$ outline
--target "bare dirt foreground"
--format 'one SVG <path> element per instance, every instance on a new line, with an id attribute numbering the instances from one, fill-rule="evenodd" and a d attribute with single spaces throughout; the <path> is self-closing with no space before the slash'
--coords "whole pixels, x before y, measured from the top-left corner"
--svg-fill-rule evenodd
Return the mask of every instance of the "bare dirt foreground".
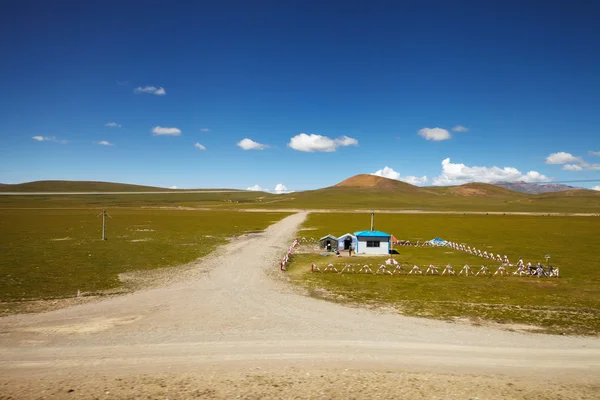
<path id="1" fill-rule="evenodd" d="M 264 233 L 225 245 L 193 268 L 185 270 L 179 280 L 160 287 L 106 300 L 40 314 L 11 316 L 0 319 L 0 399 L 65 398 L 92 399 L 139 398 L 335 398 L 480 399 L 523 398 L 591 399 L 600 397 L 600 339 L 590 338 L 534 335 L 414 318 L 348 307 L 300 295 L 273 272 L 306 214 L 299 212 L 269 227 Z"/>

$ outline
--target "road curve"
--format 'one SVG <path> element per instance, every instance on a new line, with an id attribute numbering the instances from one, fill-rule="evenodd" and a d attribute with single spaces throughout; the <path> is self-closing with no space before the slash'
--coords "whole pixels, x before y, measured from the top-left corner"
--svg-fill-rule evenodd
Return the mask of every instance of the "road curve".
<path id="1" fill-rule="evenodd" d="M 302 371 L 325 368 L 333 375 L 343 375 L 347 370 L 398 373 L 408 371 L 445 376 L 449 374 L 474 377 L 498 377 L 501 386 L 518 379 L 567 386 L 570 394 L 577 394 L 577 388 L 597 387 L 600 382 L 600 340 L 592 338 L 533 335 L 410 317 L 349 307 L 300 295 L 280 279 L 268 276 L 277 272 L 277 259 L 282 256 L 307 213 L 299 213 L 290 216 L 269 227 L 265 232 L 246 239 L 235 240 L 201 261 L 175 284 L 41 314 L 8 316 L 0 320 L 0 382 L 9 393 L 20 388 L 19 384 L 45 378 L 50 386 L 59 379 L 96 376 L 119 378 L 147 374 L 196 372 L 221 371 L 225 374 L 245 368 L 260 368 L 275 373 L 283 368 L 295 367 Z"/>

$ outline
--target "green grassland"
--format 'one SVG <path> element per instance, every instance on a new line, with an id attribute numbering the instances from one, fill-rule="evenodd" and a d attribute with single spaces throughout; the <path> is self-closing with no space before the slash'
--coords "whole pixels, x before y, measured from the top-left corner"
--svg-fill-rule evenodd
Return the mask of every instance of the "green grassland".
<path id="1" fill-rule="evenodd" d="M 380 265 L 388 257 L 366 257 L 340 258 L 309 254 L 294 255 L 289 266 L 289 273 L 293 281 L 310 289 L 312 293 L 320 293 L 317 289 L 324 289 L 331 295 L 326 297 L 361 304 L 392 305 L 405 314 L 448 319 L 460 317 L 472 319 L 533 325 L 547 332 L 563 333 L 600 334 L 600 272 L 599 249 L 596 238 L 600 237 L 600 217 L 571 217 L 492 215 L 433 215 L 377 214 L 375 228 L 413 242 L 428 240 L 437 237 L 463 243 L 502 255 L 507 254 L 514 264 L 520 256 L 527 262 L 544 262 L 544 254 L 551 254 L 551 264 L 560 268 L 561 278 L 500 277 L 428 276 L 401 276 L 318 273 L 310 274 L 310 263 L 315 262 L 322 268 L 332 261 L 339 271 L 346 263 Z M 468 264 L 476 270 L 486 263 L 493 273 L 499 264 L 448 248 L 429 248 L 397 246 L 395 259 L 410 266 L 417 264 L 423 267 L 432 263 L 441 267 L 450 263 L 458 273 L 463 265 Z M 319 213 L 310 215 L 303 226 L 317 230 L 300 231 L 300 236 L 321 237 L 328 233 L 337 235 L 369 228 L 370 214 Z"/>
<path id="2" fill-rule="evenodd" d="M 532 195 L 505 190 L 505 192 L 493 195 L 474 196 L 457 194 L 448 192 L 448 188 L 424 188 L 414 191 L 401 191 L 365 188 L 333 188 L 323 189 L 282 195 L 276 202 L 260 204 L 256 207 L 269 208 L 331 209 L 350 210 L 368 210 L 372 209 L 387 210 L 407 209 L 412 210 L 437 211 L 476 211 L 519 212 L 600 213 L 600 192 L 582 190 L 568 193 L 563 192 Z"/>
<path id="3" fill-rule="evenodd" d="M 121 284 L 117 275 L 123 272 L 155 269 L 187 263 L 209 253 L 231 237 L 263 229 L 287 215 L 286 213 L 249 213 L 230 211 L 197 211 L 118 209 L 108 210 L 112 218 L 107 219 L 107 241 L 101 241 L 101 219 L 97 210 L 2 209 L 0 216 L 0 301 L 13 301 L 62 298 L 76 295 L 78 290 L 85 294 L 96 293 L 108 289 L 118 288 Z"/>
<path id="4" fill-rule="evenodd" d="M 6 196 L 0 196 L 0 208 L 88 208 L 117 207 L 189 207 L 202 208 L 207 207 L 236 208 L 254 207 L 261 204 L 270 204 L 273 200 L 277 200 L 277 195 L 260 192 L 240 191 L 238 192 L 174 193 L 161 193 L 143 194 L 139 193 L 123 194 L 103 194 L 85 195 L 81 194 L 41 195 L 30 195 L 22 196 L 16 195 Z"/>

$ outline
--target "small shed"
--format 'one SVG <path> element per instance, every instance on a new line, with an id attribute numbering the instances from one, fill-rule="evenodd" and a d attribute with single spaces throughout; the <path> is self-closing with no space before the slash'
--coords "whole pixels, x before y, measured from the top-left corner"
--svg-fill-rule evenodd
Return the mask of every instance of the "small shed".
<path id="1" fill-rule="evenodd" d="M 343 235 L 338 238 L 338 250 L 343 250 L 356 249 L 357 245 L 357 237 L 349 233 Z"/>
<path id="2" fill-rule="evenodd" d="M 366 230 L 367 231 L 354 232 L 357 239 L 357 246 L 354 251 L 358 254 L 387 255 L 390 251 L 390 247 L 391 235 L 386 232 Z"/>
<path id="3" fill-rule="evenodd" d="M 338 238 L 330 234 L 327 235 L 319 239 L 319 247 L 324 249 L 328 249 L 332 250 L 337 248 L 338 242 Z"/>

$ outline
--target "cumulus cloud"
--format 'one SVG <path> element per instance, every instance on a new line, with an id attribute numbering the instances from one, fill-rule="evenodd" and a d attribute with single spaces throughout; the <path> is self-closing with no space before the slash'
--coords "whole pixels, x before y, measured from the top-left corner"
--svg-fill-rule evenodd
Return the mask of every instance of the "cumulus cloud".
<path id="1" fill-rule="evenodd" d="M 600 164 L 590 164 L 583 160 L 583 158 L 579 156 L 575 156 L 570 153 L 563 152 L 559 152 L 550 154 L 546 159 L 546 164 L 564 164 L 562 169 L 568 171 L 596 170 L 600 170 Z M 588 152 L 592 155 L 596 155 L 600 154 L 600 152 Z"/>
<path id="2" fill-rule="evenodd" d="M 206 150 L 206 147 L 199 143 L 195 143 L 194 146 L 196 148 L 200 150 Z"/>
<path id="3" fill-rule="evenodd" d="M 208 132 L 211 130 L 208 128 L 201 128 L 200 131 L 203 132 Z"/>
<path id="4" fill-rule="evenodd" d="M 437 128 L 423 128 L 418 131 L 419 135 L 427 140 L 440 141 L 447 140 L 451 138 L 451 136 L 448 130 L 435 127 Z"/>
<path id="5" fill-rule="evenodd" d="M 405 176 L 398 179 L 400 180 L 413 185 L 422 185 L 428 182 L 428 180 L 427 176 L 418 177 L 416 176 Z"/>
<path id="6" fill-rule="evenodd" d="M 377 171 L 371 174 L 374 175 L 379 176 L 391 179 L 398 180 L 400 179 L 401 174 L 398 172 L 389 167 L 385 166 L 384 168 Z"/>
<path id="7" fill-rule="evenodd" d="M 523 175 L 518 169 L 511 167 L 500 168 L 495 166 L 490 167 L 480 166 L 468 166 L 461 164 L 451 163 L 450 158 L 447 158 L 442 161 L 442 173 L 432 181 L 436 185 L 453 185 L 462 184 L 470 182 L 485 182 L 487 183 L 499 181 L 514 181 L 537 182 L 550 181 L 548 177 L 536 171 L 530 171 Z"/>
<path id="8" fill-rule="evenodd" d="M 279 194 L 284 193 L 288 191 L 288 189 L 285 185 L 280 183 L 275 186 L 274 193 Z"/>
<path id="9" fill-rule="evenodd" d="M 289 140 L 288 147 L 298 151 L 309 152 L 335 152 L 338 147 L 355 146 L 359 145 L 356 139 L 347 136 L 343 136 L 336 139 L 332 139 L 326 136 L 312 134 L 300 133 Z"/>
<path id="10" fill-rule="evenodd" d="M 248 138 L 245 138 L 240 141 L 236 143 L 236 145 L 244 150 L 263 150 L 269 147 L 268 145 L 262 144 L 254 141 Z"/>
<path id="11" fill-rule="evenodd" d="M 591 188 L 593 189 L 592 190 L 600 191 L 600 186 L 595 186 Z"/>
<path id="12" fill-rule="evenodd" d="M 96 144 L 101 145 L 108 146 L 112 146 L 113 144 L 107 141 L 103 140 L 102 141 L 96 142 Z"/>
<path id="13" fill-rule="evenodd" d="M 575 164 L 565 164 L 564 166 L 563 164 L 562 170 L 573 171 L 579 171 L 583 170 L 582 166 Z"/>
<path id="14" fill-rule="evenodd" d="M 165 127 L 157 126 L 153 128 L 152 132 L 154 136 L 163 135 L 174 136 L 178 136 L 181 134 L 181 130 L 175 127 Z"/>
<path id="15" fill-rule="evenodd" d="M 60 140 L 53 136 L 52 137 L 46 136 L 33 136 L 32 139 L 38 141 L 47 141 L 54 142 L 62 144 L 65 144 L 69 141 L 65 140 Z"/>
<path id="16" fill-rule="evenodd" d="M 377 171 L 370 175 L 374 175 L 405 182 L 415 185 L 420 185 L 425 184 L 429 179 L 425 176 L 421 177 L 411 176 L 403 176 L 392 168 L 385 166 L 384 168 Z"/>
<path id="17" fill-rule="evenodd" d="M 600 151 L 589 151 L 589 154 L 593 156 L 600 156 Z"/>
<path id="18" fill-rule="evenodd" d="M 256 185 L 248 187 L 246 190 L 251 191 L 263 191 L 263 190 L 257 183 Z"/>
<path id="19" fill-rule="evenodd" d="M 469 130 L 468 128 L 461 125 L 458 125 L 452 128 L 453 133 L 454 132 L 468 132 Z"/>
<path id="20" fill-rule="evenodd" d="M 168 188 L 170 189 L 177 189 L 177 186 L 172 186 L 170 187 Z"/>
<path id="21" fill-rule="evenodd" d="M 166 90 L 162 87 L 156 88 L 158 87 L 152 86 L 145 86 L 143 87 L 136 87 L 134 90 L 135 93 L 144 93 L 158 95 L 166 95 Z"/>
<path id="22" fill-rule="evenodd" d="M 110 127 L 121 128 L 122 126 L 122 125 L 115 122 L 109 122 L 105 124 L 105 126 Z"/>
<path id="23" fill-rule="evenodd" d="M 553 153 L 549 155 L 546 159 L 545 164 L 558 164 L 575 163 L 579 163 L 583 162 L 582 158 L 574 156 L 570 153 L 562 152 L 556 152 L 558 153 Z"/>

